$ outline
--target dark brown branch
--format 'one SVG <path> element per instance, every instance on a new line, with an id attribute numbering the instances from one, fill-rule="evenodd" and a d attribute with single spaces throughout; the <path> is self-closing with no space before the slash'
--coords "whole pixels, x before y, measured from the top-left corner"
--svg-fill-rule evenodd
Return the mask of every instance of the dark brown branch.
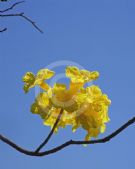
<path id="1" fill-rule="evenodd" d="M 88 141 L 73 141 L 72 145 L 73 144 L 91 144 L 104 143 L 109 141 L 113 138 L 119 134 L 128 127 L 134 123 L 135 123 L 135 117 L 134 117 L 131 119 L 119 128 L 111 134 L 101 139 L 94 140 Z"/>
<path id="2" fill-rule="evenodd" d="M 134 117 L 131 119 L 123 125 L 118 129 L 111 134 L 104 138 L 100 139 L 93 140 L 89 141 L 76 141 L 70 140 L 61 145 L 51 149 L 47 151 L 41 152 L 30 151 L 25 149 L 24 149 L 11 141 L 3 136 L 1 134 L 0 136 L 0 140 L 7 144 L 16 150 L 26 155 L 33 156 L 45 156 L 50 154 L 55 153 L 69 146 L 70 145 L 76 145 L 89 144 L 93 144 L 104 143 L 109 141 L 119 134 L 128 127 L 134 123 L 135 123 L 135 117 Z"/>
<path id="3" fill-rule="evenodd" d="M 43 31 L 37 26 L 35 22 L 25 15 L 24 14 L 23 12 L 19 13 L 15 13 L 14 15 L 14 13 L 6 14 L 4 13 L 10 11 L 11 10 L 18 5 L 25 2 L 26 1 L 22 1 L 15 3 L 10 7 L 4 10 L 0 10 L 0 14 L 1 12 L 0 17 L 22 17 L 23 18 L 30 23 L 41 33 L 43 33 Z M 0 32 L 4 32 L 2 31 L 0 31 Z"/>
<path id="4" fill-rule="evenodd" d="M 14 3 L 11 7 L 10 7 L 6 9 L 2 10 L 0 10 L 0 13 L 4 13 L 11 10 L 18 5 L 25 2 L 26 1 L 21 1 L 19 2 Z"/>
<path id="5" fill-rule="evenodd" d="M 0 14 L 0 17 L 21 17 L 28 21 L 30 23 L 41 33 L 43 33 L 43 32 L 36 24 L 36 23 L 26 16 L 25 17 L 24 13 L 18 13 L 14 14 Z"/>
<path id="6" fill-rule="evenodd" d="M 22 13 L 21 16 L 22 17 L 29 22 L 41 33 L 43 33 L 43 32 L 36 24 L 36 23 L 26 16 L 25 17 L 24 13 Z"/>
<path id="7" fill-rule="evenodd" d="M 0 0 L 0 2 L 7 2 L 7 0 Z"/>
<path id="8" fill-rule="evenodd" d="M 2 29 L 1 28 L 0 33 L 7 31 L 6 30 L 8 29 L 6 28 Z"/>
<path id="9" fill-rule="evenodd" d="M 54 124 L 52 129 L 47 137 L 43 142 L 43 144 L 42 142 L 36 150 L 35 153 L 37 153 L 47 144 L 54 132 L 56 127 L 59 122 L 63 112 L 63 109 L 61 109 L 59 114 L 57 118 L 55 123 Z"/>

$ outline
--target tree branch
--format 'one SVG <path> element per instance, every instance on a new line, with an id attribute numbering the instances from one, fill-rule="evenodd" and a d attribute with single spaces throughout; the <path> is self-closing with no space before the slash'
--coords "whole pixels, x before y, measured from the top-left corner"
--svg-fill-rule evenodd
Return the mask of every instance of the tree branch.
<path id="1" fill-rule="evenodd" d="M 7 2 L 7 0 L 0 0 L 0 2 Z"/>
<path id="2" fill-rule="evenodd" d="M 14 3 L 11 7 L 10 7 L 6 9 L 2 10 L 0 10 L 0 13 L 4 13 L 11 10 L 18 5 L 25 2 L 26 1 L 21 1 L 19 2 Z"/>
<path id="3" fill-rule="evenodd" d="M 109 141 L 119 134 L 128 127 L 134 123 L 135 123 L 135 117 L 134 117 L 131 119 L 115 131 L 111 134 L 101 139 L 92 140 L 90 141 L 78 141 L 70 140 L 61 145 L 46 151 L 40 152 L 31 151 L 24 149 L 13 142 L 5 137 L 1 135 L 0 136 L 0 140 L 7 144 L 16 150 L 26 155 L 33 156 L 45 156 L 50 154 L 55 153 L 69 146 L 70 145 L 77 145 L 88 144 L 92 144 L 105 143 Z"/>
<path id="4" fill-rule="evenodd" d="M 19 4 L 23 3 L 26 1 L 21 1 L 16 3 L 15 3 L 10 7 L 4 10 L 2 10 L 1 9 L 0 14 L 1 12 L 0 17 L 22 17 L 23 18 L 34 26 L 36 30 L 37 29 L 40 33 L 43 33 L 43 31 L 37 26 L 35 22 L 25 15 L 24 16 L 24 12 L 19 13 L 15 13 L 14 15 L 14 13 L 6 14 L 4 13 L 11 10 Z"/>
<path id="5" fill-rule="evenodd" d="M 6 28 L 2 29 L 1 28 L 0 33 L 7 31 L 6 30 L 8 29 Z"/>
<path id="6" fill-rule="evenodd" d="M 58 124 L 63 112 L 63 109 L 61 109 L 59 114 L 56 120 L 56 122 L 55 122 L 53 127 L 46 139 L 42 142 L 44 143 L 41 143 L 37 149 L 36 148 L 35 153 L 37 153 L 47 144 L 54 132 L 57 125 Z"/>

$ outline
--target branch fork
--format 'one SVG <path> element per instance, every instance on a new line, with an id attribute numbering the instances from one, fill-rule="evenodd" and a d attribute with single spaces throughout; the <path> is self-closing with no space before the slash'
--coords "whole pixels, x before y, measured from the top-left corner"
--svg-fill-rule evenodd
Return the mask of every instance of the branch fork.
<path id="1" fill-rule="evenodd" d="M 27 21 L 32 24 L 33 27 L 41 33 L 43 33 L 43 31 L 37 26 L 35 22 L 25 15 L 24 12 L 16 13 L 8 13 L 7 15 L 7 12 L 12 11 L 16 6 L 25 2 L 26 1 L 19 1 L 21 2 L 17 2 L 13 4 L 13 5 L 6 9 L 2 10 L 0 10 L 0 17 L 21 17 Z M 3 28 L 5 29 L 0 30 L 0 32 L 3 32 L 7 30 L 7 28 Z"/>

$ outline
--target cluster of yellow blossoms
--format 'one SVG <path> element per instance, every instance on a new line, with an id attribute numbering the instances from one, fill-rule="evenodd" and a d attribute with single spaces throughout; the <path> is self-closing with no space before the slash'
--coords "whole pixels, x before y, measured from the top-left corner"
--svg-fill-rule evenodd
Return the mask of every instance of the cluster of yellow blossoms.
<path id="1" fill-rule="evenodd" d="M 44 124 L 52 128 L 62 108 L 63 111 L 60 119 L 55 129 L 57 132 L 60 127 L 63 128 L 68 125 L 72 125 L 72 129 L 74 132 L 77 128 L 81 127 L 87 131 L 87 134 L 84 140 L 88 140 L 92 137 L 97 137 L 99 134 L 104 132 L 106 127 L 105 124 L 109 121 L 108 112 L 108 107 L 111 102 L 108 98 L 107 95 L 102 93 L 101 89 L 97 86 L 93 85 L 85 87 L 84 86 L 86 83 L 95 80 L 99 77 L 99 73 L 96 71 L 92 72 L 85 70 L 81 70 L 76 67 L 72 66 L 68 66 L 66 69 L 66 76 L 70 79 L 70 83 L 68 88 L 65 84 L 55 83 L 53 87 L 49 86 L 46 82 L 47 78 L 48 80 L 56 74 L 52 71 L 47 69 L 42 69 L 35 75 L 31 72 L 27 72 L 23 78 L 24 86 L 24 91 L 27 93 L 29 89 L 37 85 L 43 90 L 36 98 L 34 102 L 31 107 L 31 113 L 40 115 L 43 120 Z"/>

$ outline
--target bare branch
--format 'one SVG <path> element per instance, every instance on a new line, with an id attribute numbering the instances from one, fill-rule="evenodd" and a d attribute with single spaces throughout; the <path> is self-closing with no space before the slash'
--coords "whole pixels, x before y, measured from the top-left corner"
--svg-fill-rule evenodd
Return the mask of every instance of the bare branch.
<path id="1" fill-rule="evenodd" d="M 11 7 L 10 7 L 6 9 L 2 10 L 0 10 L 0 13 L 4 13 L 11 10 L 18 5 L 25 2 L 26 1 L 21 1 L 19 2 L 14 3 Z"/>
<path id="2" fill-rule="evenodd" d="M 24 12 L 19 13 L 15 13 L 14 15 L 14 13 L 6 14 L 4 13 L 10 11 L 11 10 L 18 5 L 25 2 L 26 1 L 21 1 L 16 3 L 15 3 L 10 7 L 4 10 L 0 10 L 0 17 L 22 17 L 23 18 L 30 23 L 41 33 L 43 33 L 43 31 L 37 26 L 35 22 L 25 15 L 24 16 Z M 0 31 L 0 32 L 4 32 L 2 31 Z"/>
<path id="3" fill-rule="evenodd" d="M 0 14 L 0 17 L 21 17 L 28 21 L 30 23 L 41 33 L 43 33 L 43 32 L 36 24 L 36 23 L 26 16 L 25 17 L 24 13 L 18 13 L 14 14 Z"/>
<path id="4" fill-rule="evenodd" d="M 43 142 L 43 144 L 42 142 L 36 150 L 35 153 L 37 153 L 47 144 L 54 132 L 56 127 L 59 122 L 63 112 L 63 109 L 61 109 L 59 114 L 56 120 L 56 122 L 55 122 L 53 127 L 49 134 Z"/>
<path id="5" fill-rule="evenodd" d="M 16 144 L 5 137 L 1 135 L 0 136 L 0 140 L 7 144 L 16 150 L 26 155 L 33 156 L 45 156 L 50 154 L 55 153 L 69 146 L 70 145 L 77 145 L 88 144 L 92 144 L 105 143 L 109 141 L 119 134 L 128 127 L 134 123 L 135 123 L 135 117 L 134 117 L 131 119 L 123 125 L 118 129 L 111 134 L 106 137 L 102 138 L 103 139 L 99 139 L 88 141 L 76 141 L 70 140 L 61 145 L 51 149 L 43 152 L 39 152 L 31 151 L 24 149 Z"/>
<path id="6" fill-rule="evenodd" d="M 2 29 L 1 28 L 0 33 L 7 31 L 6 30 L 8 29 L 6 28 Z"/>
<path id="7" fill-rule="evenodd" d="M 22 17 L 29 22 L 41 33 L 43 33 L 43 32 L 36 24 L 36 23 L 26 16 L 22 13 L 21 17 Z"/>
<path id="8" fill-rule="evenodd" d="M 7 2 L 7 0 L 0 0 L 0 2 Z"/>

